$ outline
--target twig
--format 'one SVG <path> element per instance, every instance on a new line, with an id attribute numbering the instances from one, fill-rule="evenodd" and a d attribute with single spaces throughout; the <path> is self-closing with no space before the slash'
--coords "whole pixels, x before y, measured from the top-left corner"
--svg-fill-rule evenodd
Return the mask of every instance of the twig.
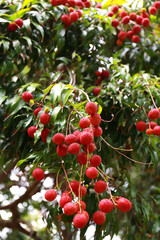
<path id="1" fill-rule="evenodd" d="M 111 120 L 106 121 L 108 120 L 106 120 L 100 119 L 104 122 L 112 122 L 114 118 L 114 114 L 111 114 L 112 117 Z"/>
<path id="2" fill-rule="evenodd" d="M 137 161 L 131 158 L 120 152 L 114 147 L 108 143 L 105 139 L 103 139 L 102 135 L 101 138 L 106 144 L 117 152 L 121 155 L 130 160 L 133 162 L 138 163 L 144 165 L 150 165 L 154 163 L 150 162 L 152 163 L 145 163 Z"/>
<path id="3" fill-rule="evenodd" d="M 148 86 L 146 86 L 150 95 L 151 98 L 154 106 L 155 106 L 156 109 L 157 107 L 155 103 L 153 96 Z"/>

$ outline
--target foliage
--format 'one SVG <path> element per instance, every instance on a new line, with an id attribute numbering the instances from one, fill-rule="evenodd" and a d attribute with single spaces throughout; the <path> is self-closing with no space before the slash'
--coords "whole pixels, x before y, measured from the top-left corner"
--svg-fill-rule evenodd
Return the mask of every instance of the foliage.
<path id="1" fill-rule="evenodd" d="M 96 227 L 94 239 L 102 239 L 109 234 L 112 238 L 115 234 L 124 239 L 156 239 L 160 236 L 159 219 L 160 192 L 159 179 L 159 151 L 160 141 L 159 136 L 138 132 L 135 125 L 137 121 L 142 120 L 148 123 L 147 115 L 150 109 L 160 105 L 159 67 L 160 63 L 159 52 L 159 13 L 155 16 L 151 16 L 151 27 L 147 30 L 142 32 L 141 41 L 137 44 L 127 40 L 120 46 L 116 45 L 117 37 L 117 31 L 111 25 L 112 18 L 106 16 L 113 1 L 106 1 L 103 9 L 95 8 L 94 1 L 91 8 L 84 8 L 82 17 L 68 28 L 61 22 L 61 15 L 64 13 L 68 14 L 68 7 L 60 5 L 53 8 L 49 1 L 40 0 L 10 1 L 1 1 L 0 18 L 1 25 L 0 44 L 0 120 L 1 135 L 0 140 L 0 171 L 1 194 L 6 196 L 8 208 L 1 202 L 0 210 L 8 209 L 12 214 L 9 220 L 16 218 L 24 220 L 28 230 L 33 228 L 25 222 L 31 222 L 29 208 L 34 209 L 42 213 L 42 217 L 47 227 L 36 231 L 32 229 L 32 235 L 18 224 L 16 228 L 12 226 L 0 216 L 0 229 L 6 227 L 11 228 L 12 232 L 8 234 L 7 239 L 28 239 L 27 235 L 35 239 L 76 239 L 77 231 L 72 224 L 73 217 L 64 215 L 56 200 L 52 203 L 45 202 L 42 195 L 37 202 L 31 197 L 42 189 L 47 189 L 43 182 L 35 183 L 32 176 L 33 169 L 40 165 L 46 172 L 46 176 L 53 178 L 52 188 L 57 186 L 57 172 L 58 174 L 58 195 L 66 189 L 66 177 L 62 168 L 60 158 L 56 152 L 56 147 L 52 140 L 54 133 L 61 132 L 65 134 L 78 128 L 80 116 L 86 116 L 85 106 L 89 99 L 98 104 L 102 120 L 103 138 L 96 139 L 96 153 L 102 157 L 101 169 L 109 176 L 108 183 L 114 196 L 124 196 L 132 202 L 132 210 L 128 213 L 120 213 L 117 209 L 106 215 L 107 219 L 104 225 Z M 80 175 L 79 166 L 75 156 L 67 155 L 65 159 L 64 166 L 68 174 L 68 180 L 79 180 Z M 88 194 L 83 199 L 87 205 L 87 210 L 91 217 L 98 206 L 98 200 L 91 184 L 88 189 Z M 39 116 L 48 107 L 51 120 L 48 126 L 51 130 L 47 138 L 46 145 L 41 139 L 41 133 L 44 127 L 39 120 Z M 96 85 L 97 76 L 94 71 L 108 70 L 110 74 L 109 78 L 102 80 L 101 91 L 98 96 L 94 96 L 92 92 Z M 9 205 L 15 200 L 10 188 L 14 185 L 26 188 L 26 194 L 19 198 L 17 204 Z M 9 22 L 13 21 L 18 18 L 23 18 L 23 27 L 14 32 L 9 32 L 7 28 Z M 32 92 L 35 102 L 25 103 L 21 96 L 24 91 Z M 27 129 L 32 125 L 39 126 L 34 139 L 28 136 Z M 87 239 L 85 235 L 88 227 L 94 223 L 90 221 L 88 225 L 80 231 L 80 239 Z M 18 171 L 17 175 L 18 179 L 13 181 L 11 177 L 15 166 Z M 33 112 L 37 106 L 43 107 L 36 118 Z M 152 3 L 147 1 L 144 5 L 148 10 Z M 132 6 L 126 6 L 127 11 L 133 12 Z M 88 177 L 84 177 L 84 183 L 89 185 Z M 100 194 L 100 199 L 105 197 L 106 193 Z M 19 203 L 24 203 L 20 210 Z"/>

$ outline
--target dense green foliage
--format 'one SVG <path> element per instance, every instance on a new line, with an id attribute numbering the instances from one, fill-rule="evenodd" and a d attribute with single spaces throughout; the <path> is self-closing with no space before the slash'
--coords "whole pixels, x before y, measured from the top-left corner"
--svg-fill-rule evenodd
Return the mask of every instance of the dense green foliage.
<path id="1" fill-rule="evenodd" d="M 149 136 L 144 132 L 138 132 L 135 125 L 137 121 L 141 120 L 148 123 L 147 115 L 150 109 L 160 106 L 160 84 L 159 80 L 160 52 L 159 42 L 160 38 L 159 26 L 160 22 L 160 12 L 155 16 L 150 16 L 151 26 L 146 30 L 141 32 L 141 41 L 136 44 L 127 39 L 121 46 L 116 45 L 117 37 L 117 31 L 111 25 L 112 18 L 107 17 L 108 6 L 104 9 L 95 8 L 94 1 L 91 8 L 84 8 L 82 17 L 69 27 L 65 27 L 61 20 L 61 15 L 68 12 L 68 7 L 62 5 L 54 7 L 47 1 L 42 0 L 38 1 L 6 1 L 1 1 L 0 8 L 0 117 L 0 153 L 0 179 L 1 187 L 0 192 L 8 202 L 9 208 L 5 207 L 2 198 L 0 210 L 5 210 L 13 213 L 9 220 L 4 220 L 1 213 L 0 222 L 0 229 L 7 227 L 12 229 L 5 239 L 31 239 L 71 239 L 76 239 L 77 231 L 73 226 L 72 221 L 73 217 L 62 215 L 62 210 L 58 205 L 58 200 L 49 203 L 44 200 L 42 195 L 37 203 L 31 197 L 42 189 L 47 189 L 42 182 L 36 183 L 32 176 L 33 169 L 38 166 L 45 170 L 47 176 L 53 179 L 53 188 L 57 185 L 57 172 L 59 177 L 58 186 L 63 192 L 66 188 L 66 180 L 60 159 L 56 152 L 56 146 L 52 140 L 54 134 L 58 132 L 68 133 L 79 128 L 80 116 L 86 116 L 85 105 L 89 99 L 99 105 L 99 112 L 103 120 L 101 124 L 103 131 L 102 138 L 96 138 L 96 153 L 102 157 L 102 163 L 100 167 L 109 177 L 108 182 L 113 196 L 124 196 L 132 202 L 132 208 L 128 214 L 115 210 L 107 215 L 105 225 L 96 227 L 94 239 L 102 239 L 106 236 L 118 235 L 123 239 L 133 240 L 148 239 L 158 240 L 160 233 L 160 190 L 159 177 L 160 137 L 153 135 Z M 31 222 L 29 206 L 42 212 L 42 217 L 47 227 L 40 230 L 37 234 L 33 230 L 31 235 L 18 224 L 14 226 L 7 221 L 14 221 L 20 219 L 28 226 L 23 220 Z M 51 120 L 48 126 L 50 130 L 46 144 L 41 141 L 41 132 L 44 127 L 34 115 L 33 111 L 38 106 L 42 107 L 41 114 L 48 106 Z M 64 166 L 67 172 L 69 180 L 80 180 L 80 168 L 75 156 L 67 155 L 64 162 Z M 98 208 L 98 199 L 86 176 L 84 176 L 84 183 L 89 185 L 87 194 L 83 199 L 87 205 L 87 210 L 91 217 Z M 92 92 L 96 85 L 97 77 L 94 72 L 105 70 L 110 71 L 110 76 L 102 81 L 100 95 L 94 96 Z M 10 188 L 15 185 L 26 188 L 26 195 L 21 197 L 14 205 L 15 197 Z M 9 22 L 13 21 L 18 18 L 23 18 L 23 27 L 14 32 L 9 32 L 7 28 Z M 24 91 L 28 91 L 34 95 L 34 102 L 28 103 L 24 102 L 21 96 Z M 33 125 L 39 127 L 35 135 L 35 139 L 28 136 L 27 129 Z M 87 228 L 94 223 L 90 221 L 86 227 L 80 232 L 81 239 L 85 239 Z M 12 181 L 11 173 L 16 165 L 18 180 Z M 152 1 L 143 4 L 148 9 L 152 5 Z M 100 194 L 100 199 L 110 196 L 106 193 Z M 133 12 L 132 6 L 128 6 L 126 10 Z M 23 207 L 19 207 L 18 203 L 24 203 Z"/>

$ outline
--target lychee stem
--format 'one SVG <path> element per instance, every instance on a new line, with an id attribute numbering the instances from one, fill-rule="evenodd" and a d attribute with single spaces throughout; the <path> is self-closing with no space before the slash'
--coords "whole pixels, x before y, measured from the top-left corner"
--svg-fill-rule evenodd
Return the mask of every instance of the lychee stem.
<path id="1" fill-rule="evenodd" d="M 61 158 L 61 164 L 64 171 L 65 175 L 66 178 L 71 191 L 75 199 L 76 197 L 76 196 L 74 192 L 73 193 L 72 188 L 69 181 L 66 170 L 65 170 L 62 160 L 62 156 Z"/>
<path id="2" fill-rule="evenodd" d="M 61 166 L 58 171 L 56 178 L 56 187 L 59 191 L 60 189 L 58 186 L 58 181 L 59 173 L 62 167 L 63 166 Z"/>

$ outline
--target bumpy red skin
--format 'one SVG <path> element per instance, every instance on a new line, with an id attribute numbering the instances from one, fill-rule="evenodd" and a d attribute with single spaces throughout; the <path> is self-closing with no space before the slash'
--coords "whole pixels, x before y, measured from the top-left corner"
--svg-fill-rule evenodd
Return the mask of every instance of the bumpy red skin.
<path id="1" fill-rule="evenodd" d="M 150 26 L 150 22 L 148 18 L 145 18 L 143 19 L 141 25 L 142 23 L 143 27 L 149 27 Z"/>
<path id="2" fill-rule="evenodd" d="M 67 195 L 66 196 L 62 196 L 60 199 L 59 204 L 62 209 L 65 205 L 66 203 L 67 205 L 67 203 L 72 201 L 70 197 Z"/>
<path id="3" fill-rule="evenodd" d="M 133 35 L 132 38 L 132 42 L 137 43 L 140 41 L 140 37 L 137 35 Z"/>
<path id="4" fill-rule="evenodd" d="M 149 126 L 152 130 L 156 125 L 157 127 L 157 123 L 153 121 L 151 121 L 150 123 L 149 121 L 148 128 Z"/>
<path id="5" fill-rule="evenodd" d="M 110 75 L 110 73 L 106 70 L 102 70 L 101 77 L 104 79 L 109 77 Z"/>
<path id="6" fill-rule="evenodd" d="M 77 207 L 75 203 L 69 202 L 65 204 L 63 210 L 64 208 L 64 213 L 69 216 L 75 214 L 77 211 Z"/>
<path id="7" fill-rule="evenodd" d="M 137 14 L 133 12 L 134 13 L 131 13 L 129 14 L 130 20 L 135 21 L 137 17 Z"/>
<path id="8" fill-rule="evenodd" d="M 149 9 L 149 13 L 152 15 L 156 15 L 157 13 L 157 9 L 154 7 L 150 7 Z"/>
<path id="9" fill-rule="evenodd" d="M 107 16 L 111 17 L 115 14 L 113 12 L 109 12 Z"/>
<path id="10" fill-rule="evenodd" d="M 44 143 L 46 143 L 46 140 L 48 135 L 50 131 L 50 129 L 48 128 L 44 128 L 41 133 L 41 138 Z"/>
<path id="11" fill-rule="evenodd" d="M 73 143 L 77 142 L 77 138 L 74 134 L 70 134 L 66 136 L 65 138 L 65 142 L 68 146 L 69 145 Z"/>
<path id="12" fill-rule="evenodd" d="M 102 212 L 107 213 L 111 212 L 114 208 L 114 206 L 113 202 L 109 199 L 102 199 L 99 203 L 99 208 Z"/>
<path id="13" fill-rule="evenodd" d="M 127 38 L 131 39 L 134 33 L 132 32 L 134 31 L 128 31 L 127 34 Z"/>
<path id="14" fill-rule="evenodd" d="M 22 98 L 25 102 L 29 102 L 32 98 L 33 100 L 33 95 L 30 93 L 26 91 L 27 92 L 23 92 L 22 94 Z"/>
<path id="15" fill-rule="evenodd" d="M 90 143 L 89 145 L 85 145 L 83 146 L 83 150 L 86 152 L 92 153 L 96 148 L 94 143 Z"/>
<path id="16" fill-rule="evenodd" d="M 126 39 L 127 35 L 125 32 L 121 31 L 120 33 L 119 31 L 118 38 L 122 41 L 124 41 Z"/>
<path id="17" fill-rule="evenodd" d="M 137 24 L 140 24 L 141 25 L 143 18 L 142 16 L 137 16 L 136 20 Z"/>
<path id="18" fill-rule="evenodd" d="M 127 24 L 128 24 L 130 20 L 129 16 L 125 16 L 122 20 L 122 22 L 121 20 L 122 24 L 126 25 Z"/>
<path id="19" fill-rule="evenodd" d="M 121 12 L 119 13 L 121 14 L 119 14 L 121 18 L 123 18 L 129 14 L 124 10 Z"/>
<path id="20" fill-rule="evenodd" d="M 88 102 L 85 107 L 86 112 L 91 115 L 92 114 L 96 113 L 98 109 L 96 104 L 93 102 Z"/>
<path id="21" fill-rule="evenodd" d="M 81 213 L 76 215 L 75 215 L 73 219 L 73 224 L 76 228 L 80 228 L 80 229 L 85 227 L 88 221 L 87 217 L 83 214 Z"/>
<path id="22" fill-rule="evenodd" d="M 16 31 L 18 27 L 17 27 L 16 23 L 12 22 L 14 23 L 9 23 L 8 26 L 8 30 L 12 32 Z"/>
<path id="23" fill-rule="evenodd" d="M 97 77 L 100 77 L 101 76 L 101 72 L 100 71 L 96 71 L 95 73 Z"/>
<path id="24" fill-rule="evenodd" d="M 158 135 L 156 136 L 160 136 L 160 126 L 155 126 L 153 130 L 153 134 Z"/>
<path id="25" fill-rule="evenodd" d="M 34 111 L 34 115 L 37 117 L 39 112 L 40 112 L 42 108 L 40 106 L 38 109 L 37 107 Z"/>
<path id="26" fill-rule="evenodd" d="M 71 12 L 69 15 L 70 18 L 73 22 L 78 20 L 79 18 L 79 14 L 76 12 Z"/>
<path id="27" fill-rule="evenodd" d="M 58 145 L 62 144 L 64 142 L 65 138 L 64 134 L 60 133 L 56 133 L 53 137 L 53 139 L 52 139 L 55 144 Z"/>
<path id="28" fill-rule="evenodd" d="M 92 179 L 96 178 L 98 174 L 98 170 L 94 167 L 89 167 L 86 171 L 86 176 L 91 179 Z"/>
<path id="29" fill-rule="evenodd" d="M 83 132 L 82 132 L 80 136 L 80 140 L 81 144 L 86 145 L 90 145 L 88 144 L 92 143 L 93 139 L 94 141 L 93 134 L 92 133 L 85 131 Z"/>
<path id="30" fill-rule="evenodd" d="M 107 185 L 105 181 L 100 180 L 96 182 L 94 186 L 94 190 L 98 193 L 103 193 L 106 189 Z"/>
<path id="31" fill-rule="evenodd" d="M 127 212 L 132 208 L 132 206 L 131 202 L 127 199 L 123 197 L 119 197 L 116 201 L 117 205 L 116 204 L 116 209 L 117 207 L 120 211 Z"/>
<path id="32" fill-rule="evenodd" d="M 32 175 L 35 180 L 42 181 L 40 180 L 44 179 L 45 175 L 43 170 L 39 168 L 37 168 L 33 170 Z"/>
<path id="33" fill-rule="evenodd" d="M 116 27 L 114 28 L 118 27 L 119 23 L 119 20 L 117 19 L 113 19 L 111 22 L 112 27 Z"/>
<path id="34" fill-rule="evenodd" d="M 153 5 L 156 9 L 160 9 L 160 1 L 156 1 Z"/>
<path id="35" fill-rule="evenodd" d="M 45 125 L 46 123 L 47 125 L 50 121 L 50 115 L 49 114 L 44 112 L 45 113 L 41 113 L 40 118 L 40 122 Z"/>
<path id="36" fill-rule="evenodd" d="M 34 126 L 32 126 L 28 128 L 28 132 L 27 130 L 29 136 L 33 138 L 34 138 L 34 133 L 36 132 L 37 128 Z"/>
<path id="37" fill-rule="evenodd" d="M 93 215 L 93 220 L 97 225 L 101 225 L 105 222 L 106 218 L 106 216 L 104 212 L 100 211 L 96 211 Z"/>
<path id="38" fill-rule="evenodd" d="M 94 115 L 93 113 L 90 117 L 90 121 L 92 125 L 97 126 L 101 123 L 101 118 L 100 114 L 96 113 Z"/>
<path id="39" fill-rule="evenodd" d="M 141 132 L 146 130 L 146 123 L 143 121 L 139 121 L 136 123 L 136 127 L 138 131 L 142 131 Z"/>
<path id="40" fill-rule="evenodd" d="M 85 118 L 80 119 L 79 124 L 80 128 L 84 129 L 85 128 L 89 127 L 90 125 L 90 121 L 88 117 L 83 117 Z"/>
<path id="41" fill-rule="evenodd" d="M 70 184 L 69 189 L 72 190 L 74 192 L 78 190 L 79 186 L 80 183 L 78 181 L 74 180 L 75 181 L 71 181 Z M 72 189 L 70 189 L 70 188 L 71 188 Z"/>
<path id="42" fill-rule="evenodd" d="M 84 4 L 86 8 L 90 8 L 91 6 L 91 2 L 87 0 L 87 1 L 84 2 Z"/>
<path id="43" fill-rule="evenodd" d="M 94 96 L 98 96 L 100 94 L 101 90 L 101 88 L 97 87 L 93 89 L 93 94 Z"/>
<path id="44" fill-rule="evenodd" d="M 65 144 L 61 144 L 57 146 L 57 153 L 58 155 L 63 157 L 64 155 L 65 157 L 68 151 L 68 149 L 66 145 Z"/>
<path id="45" fill-rule="evenodd" d="M 86 210 L 86 203 L 83 201 L 81 200 L 76 202 L 77 206 L 77 212 L 80 211 L 80 207 L 82 211 L 83 210 Z"/>
<path id="46" fill-rule="evenodd" d="M 153 133 L 153 129 L 150 128 L 146 130 L 146 134 L 148 135 L 152 135 Z"/>
<path id="47" fill-rule="evenodd" d="M 133 34 L 138 34 L 141 30 L 141 26 L 137 24 L 135 24 L 132 29 L 132 31 L 135 33 Z"/>
<path id="48" fill-rule="evenodd" d="M 72 194 L 68 191 L 66 191 L 62 193 L 61 197 L 65 196 L 69 196 L 71 202 L 72 200 Z"/>
<path id="49" fill-rule="evenodd" d="M 111 9 L 113 13 L 117 13 L 119 9 L 119 7 L 117 5 L 113 5 Z"/>
<path id="50" fill-rule="evenodd" d="M 14 21 L 18 26 L 20 29 L 23 25 L 23 20 L 20 18 L 19 18 Z"/>
<path id="51" fill-rule="evenodd" d="M 90 160 L 90 164 L 94 167 L 98 167 L 100 165 L 101 161 L 101 157 L 98 155 L 92 155 L 91 159 Z"/>
<path id="52" fill-rule="evenodd" d="M 53 201 L 57 196 L 57 192 L 55 190 L 51 189 L 49 190 L 47 190 L 45 194 L 45 199 L 48 201 Z"/>
<path id="53" fill-rule="evenodd" d="M 70 22 L 70 18 L 67 14 L 63 14 L 61 17 L 62 22 L 66 25 L 69 26 Z"/>
<path id="54" fill-rule="evenodd" d="M 81 10 L 79 9 L 77 9 L 76 11 L 78 14 L 80 19 L 81 16 L 82 18 L 82 14 L 83 14 Z"/>
<path id="55" fill-rule="evenodd" d="M 83 210 L 81 212 L 79 211 L 76 213 L 79 214 L 80 213 L 84 215 L 85 217 L 86 215 L 87 221 L 88 223 L 89 219 L 89 215 L 87 211 Z"/>
<path id="56" fill-rule="evenodd" d="M 87 163 L 87 153 L 85 152 L 80 152 L 79 154 L 78 152 L 77 159 L 78 163 L 79 161 L 79 164 L 84 165 Z"/>
<path id="57" fill-rule="evenodd" d="M 153 120 L 158 119 L 160 116 L 160 114 L 159 109 L 155 108 L 153 109 L 151 109 L 148 114 L 148 117 Z"/>
<path id="58" fill-rule="evenodd" d="M 70 144 L 68 148 L 68 152 L 72 154 L 78 154 L 81 148 L 81 146 L 77 143 L 73 143 L 71 144 Z"/>

